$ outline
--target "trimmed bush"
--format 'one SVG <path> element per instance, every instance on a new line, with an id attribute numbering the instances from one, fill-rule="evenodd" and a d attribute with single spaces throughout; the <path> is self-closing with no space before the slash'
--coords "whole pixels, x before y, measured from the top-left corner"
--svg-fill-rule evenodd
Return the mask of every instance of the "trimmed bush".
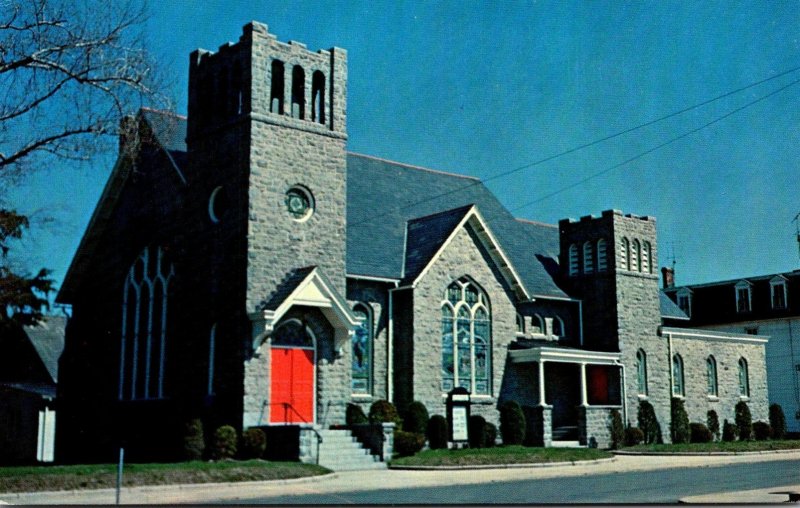
<path id="1" fill-rule="evenodd" d="M 764 441 L 769 439 L 772 433 L 772 429 L 768 423 L 763 421 L 758 421 L 753 423 L 753 432 L 754 438 L 758 441 Z"/>
<path id="2" fill-rule="evenodd" d="M 518 445 L 522 444 L 526 433 L 526 422 L 524 414 L 520 405 L 515 401 L 506 401 L 500 408 L 500 431 L 504 445 Z"/>
<path id="3" fill-rule="evenodd" d="M 355 404 L 348 403 L 346 407 L 346 412 L 345 417 L 347 426 L 353 425 L 366 424 L 370 422 L 367 417 L 364 413 L 361 407 Z"/>
<path id="4" fill-rule="evenodd" d="M 479 415 L 470 415 L 468 422 L 468 436 L 470 448 L 485 448 L 486 438 L 485 429 L 486 423 L 485 419 Z"/>
<path id="5" fill-rule="evenodd" d="M 743 401 L 739 401 L 735 407 L 735 423 L 738 429 L 739 439 L 743 441 L 750 439 L 752 434 L 752 416 L 747 403 Z"/>
<path id="6" fill-rule="evenodd" d="M 662 436 L 659 422 L 658 421 L 653 407 L 648 401 L 644 400 L 640 402 L 637 414 L 638 426 L 642 431 L 644 435 L 644 444 L 653 444 L 662 442 Z"/>
<path id="7" fill-rule="evenodd" d="M 237 434 L 235 428 L 229 425 L 222 425 L 214 432 L 211 454 L 212 458 L 215 460 L 232 459 L 236 454 L 237 450 Z"/>
<path id="8" fill-rule="evenodd" d="M 772 404 L 769 408 L 769 421 L 772 431 L 772 439 L 784 439 L 786 432 L 786 421 L 782 407 L 778 404 Z"/>
<path id="9" fill-rule="evenodd" d="M 626 446 L 635 446 L 641 443 L 644 439 L 644 434 L 640 428 L 636 427 L 627 427 L 625 430 L 625 442 Z"/>
<path id="10" fill-rule="evenodd" d="M 730 442 L 735 441 L 739 431 L 736 425 L 728 422 L 725 418 L 723 425 L 722 436 L 722 440 L 726 442 Z"/>
<path id="11" fill-rule="evenodd" d="M 430 449 L 446 449 L 448 446 L 448 427 L 446 418 L 444 416 L 436 414 L 429 419 L 427 430 L 427 436 Z"/>
<path id="12" fill-rule="evenodd" d="M 416 454 L 424 447 L 425 441 L 425 435 L 399 430 L 395 430 L 394 435 L 394 452 L 402 457 Z"/>
<path id="13" fill-rule="evenodd" d="M 413 401 L 406 411 L 403 423 L 403 427 L 405 431 L 421 434 L 425 434 L 428 426 L 429 414 L 427 409 L 423 403 L 418 401 Z"/>
<path id="14" fill-rule="evenodd" d="M 709 430 L 712 434 L 715 440 L 720 440 L 720 426 L 718 416 L 715 410 L 709 410 L 707 413 L 707 426 Z"/>
<path id="15" fill-rule="evenodd" d="M 694 423 L 690 423 L 690 443 L 704 443 L 711 442 L 714 438 L 713 434 L 705 424 L 701 423 L 696 423 L 692 422 Z"/>
<path id="16" fill-rule="evenodd" d="M 685 409 L 684 402 L 682 399 L 673 397 L 671 400 L 671 416 L 670 429 L 672 444 L 687 443 L 690 441 L 690 429 L 688 415 Z"/>
<path id="17" fill-rule="evenodd" d="M 391 402 L 384 400 L 377 400 L 371 405 L 369 413 L 369 419 L 370 423 L 396 423 L 399 429 L 401 422 L 401 420 L 395 406 Z"/>
<path id="18" fill-rule="evenodd" d="M 497 438 L 498 431 L 496 426 L 492 423 L 486 421 L 484 428 L 485 444 L 484 442 L 485 447 L 490 448 L 495 447 Z"/>
<path id="19" fill-rule="evenodd" d="M 205 441 L 202 421 L 198 418 L 189 420 L 184 426 L 183 452 L 184 458 L 189 461 L 198 460 L 202 460 L 205 449 Z"/>
<path id="20" fill-rule="evenodd" d="M 610 420 L 609 427 L 611 442 L 611 449 L 618 449 L 623 445 L 625 437 L 625 430 L 621 416 L 618 410 L 614 409 L 610 411 Z"/>
<path id="21" fill-rule="evenodd" d="M 246 460 L 253 459 L 257 459 L 262 457 L 266 448 L 266 436 L 263 430 L 258 428 L 250 428 L 243 432 L 241 440 L 241 452 L 242 458 Z"/>

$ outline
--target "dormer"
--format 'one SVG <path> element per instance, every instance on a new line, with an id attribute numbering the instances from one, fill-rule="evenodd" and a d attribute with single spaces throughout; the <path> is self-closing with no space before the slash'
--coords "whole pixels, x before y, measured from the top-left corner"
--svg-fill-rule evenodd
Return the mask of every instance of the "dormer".
<path id="1" fill-rule="evenodd" d="M 735 291 L 736 309 L 737 313 L 748 313 L 752 311 L 752 293 L 751 288 L 752 284 L 746 280 L 740 280 L 735 286 Z"/>
<path id="2" fill-rule="evenodd" d="M 788 308 L 788 286 L 787 284 L 788 280 L 782 275 L 777 275 L 770 280 L 770 294 L 771 308 L 774 310 L 782 310 Z"/>

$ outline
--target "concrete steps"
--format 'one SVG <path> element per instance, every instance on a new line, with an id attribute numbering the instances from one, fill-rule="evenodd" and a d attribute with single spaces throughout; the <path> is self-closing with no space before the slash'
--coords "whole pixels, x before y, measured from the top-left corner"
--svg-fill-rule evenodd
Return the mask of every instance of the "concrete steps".
<path id="1" fill-rule="evenodd" d="M 379 457 L 371 455 L 352 435 L 349 430 L 328 430 L 319 430 L 323 440 L 319 449 L 319 464 L 334 471 L 383 469 L 387 467 L 385 463 L 380 461 Z"/>

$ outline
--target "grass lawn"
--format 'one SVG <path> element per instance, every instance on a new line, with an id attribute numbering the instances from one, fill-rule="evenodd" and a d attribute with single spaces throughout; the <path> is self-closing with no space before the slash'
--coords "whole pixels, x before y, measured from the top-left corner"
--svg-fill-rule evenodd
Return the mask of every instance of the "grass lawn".
<path id="1" fill-rule="evenodd" d="M 612 454 L 602 450 L 587 448 L 538 448 L 519 446 L 502 446 L 491 448 L 450 450 L 427 450 L 410 457 L 403 457 L 392 460 L 390 466 L 452 466 L 475 465 L 521 464 L 594 460 L 612 457 Z"/>
<path id="2" fill-rule="evenodd" d="M 640 445 L 622 448 L 623 451 L 649 452 L 665 453 L 665 454 L 678 452 L 682 453 L 689 452 L 701 453 L 716 452 L 744 452 L 794 449 L 800 450 L 800 440 L 768 440 L 766 441 L 745 441 L 675 444 L 660 444 Z"/>
<path id="3" fill-rule="evenodd" d="M 194 483 L 252 481 L 298 478 L 329 473 L 327 469 L 316 465 L 293 462 L 271 462 L 259 460 L 233 461 L 211 462 L 196 461 L 179 463 L 128 464 L 123 467 L 123 486 L 131 486 Z M 106 464 L 93 465 L 6 467 L 0 467 L 0 492 L 25 492 L 82 489 L 112 488 L 116 486 L 116 465 Z"/>

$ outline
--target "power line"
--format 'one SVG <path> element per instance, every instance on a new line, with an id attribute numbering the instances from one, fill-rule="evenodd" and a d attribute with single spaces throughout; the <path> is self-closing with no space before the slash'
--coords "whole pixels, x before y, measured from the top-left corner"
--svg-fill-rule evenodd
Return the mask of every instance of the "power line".
<path id="1" fill-rule="evenodd" d="M 679 110 L 595 140 L 515 168 L 478 180 L 472 181 L 466 185 L 425 198 L 396 208 L 402 210 L 420 205 L 459 192 L 476 185 L 483 184 L 556 159 L 599 144 L 685 113 L 697 109 L 741 92 L 800 70 L 800 66 L 793 68 L 738 88 Z M 370 219 L 349 224 L 349 226 L 359 226 L 389 214 L 384 212 L 371 217 Z M 556 194 L 551 194 L 539 200 L 523 205 L 525 207 Z M 602 172 L 601 174 L 616 169 L 619 165 Z M 584 182 L 579 182 L 569 188 L 579 185 Z M 665 144 L 677 141 L 676 138 Z M 569 189 L 563 189 L 556 192 L 558 193 Z M 639 155 L 644 156 L 651 151 Z M 659 146 L 650 151 L 658 150 Z M 597 174 L 588 179 L 601 175 Z M 632 161 L 626 161 L 623 165 Z M 739 111 L 735 110 L 732 114 Z"/>
<path id="2" fill-rule="evenodd" d="M 589 181 L 635 161 L 645 156 L 721 121 L 739 112 L 765 100 L 799 83 L 800 83 L 800 78 L 784 86 L 758 98 L 723 115 L 718 117 L 713 120 L 662 143 L 640 153 L 626 160 L 601 171 L 593 174 L 574 183 L 559 189 L 537 199 L 511 209 L 510 211 L 517 211 L 533 204 L 538 203 L 566 191 L 581 185 Z"/>

